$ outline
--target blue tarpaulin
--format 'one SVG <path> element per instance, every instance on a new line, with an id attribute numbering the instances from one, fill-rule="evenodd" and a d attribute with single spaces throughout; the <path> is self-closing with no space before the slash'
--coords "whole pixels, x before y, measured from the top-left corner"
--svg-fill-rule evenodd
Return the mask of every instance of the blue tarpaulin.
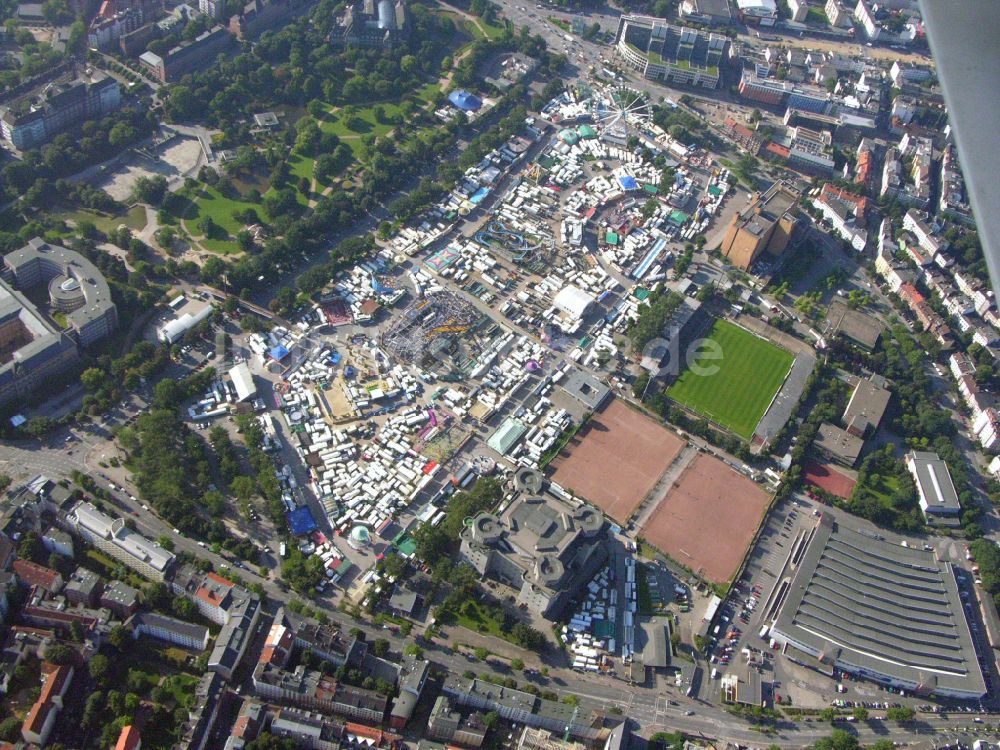
<path id="1" fill-rule="evenodd" d="M 287 513 L 287 520 L 292 533 L 297 536 L 307 534 L 318 529 L 318 525 L 314 519 L 308 506 L 302 506 L 293 511 Z"/>
<path id="2" fill-rule="evenodd" d="M 270 350 L 270 354 L 271 358 L 279 362 L 285 358 L 289 353 L 288 349 L 282 345 L 277 345 Z"/>
<path id="3" fill-rule="evenodd" d="M 625 175 L 618 178 L 619 183 L 624 190 L 638 190 L 638 184 L 634 177 L 627 175 Z"/>

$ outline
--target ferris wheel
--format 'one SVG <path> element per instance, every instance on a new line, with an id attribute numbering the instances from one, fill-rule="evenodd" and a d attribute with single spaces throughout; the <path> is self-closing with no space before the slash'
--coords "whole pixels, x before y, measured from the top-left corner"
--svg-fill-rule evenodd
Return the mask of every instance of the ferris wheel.
<path id="1" fill-rule="evenodd" d="M 593 118 L 600 131 L 601 136 L 624 142 L 652 117 L 652 109 L 645 95 L 634 89 L 623 86 L 605 88 L 595 93 L 592 98 L 593 106 Z"/>

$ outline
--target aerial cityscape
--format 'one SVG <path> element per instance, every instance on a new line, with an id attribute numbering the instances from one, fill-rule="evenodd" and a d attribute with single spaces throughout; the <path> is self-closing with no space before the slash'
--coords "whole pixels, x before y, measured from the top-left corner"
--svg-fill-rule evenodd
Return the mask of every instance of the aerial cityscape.
<path id="1" fill-rule="evenodd" d="M 983 0 L 112 0 L 4 0 L 0 37 L 0 750 L 702 750 L 1000 749 L 1000 236 L 996 122 L 1000 121 L 1000 4 Z"/>

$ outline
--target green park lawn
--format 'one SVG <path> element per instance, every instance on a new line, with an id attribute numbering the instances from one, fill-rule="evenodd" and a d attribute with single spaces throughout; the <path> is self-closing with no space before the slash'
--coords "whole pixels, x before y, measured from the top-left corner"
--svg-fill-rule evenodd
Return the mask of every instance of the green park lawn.
<path id="1" fill-rule="evenodd" d="M 348 127 L 346 122 L 348 118 L 339 113 L 335 116 L 328 117 L 319 123 L 322 132 L 332 133 L 341 138 L 347 138 L 356 139 L 362 136 L 371 134 L 377 137 L 389 132 L 394 126 L 392 123 L 380 122 L 374 117 L 374 106 L 359 110 L 355 115 L 365 124 L 355 131 Z M 382 105 L 388 119 L 400 114 L 402 110 L 397 104 L 388 103 Z"/>
<path id="2" fill-rule="evenodd" d="M 109 216 L 88 210 L 82 209 L 59 215 L 58 218 L 68 221 L 74 221 L 78 226 L 81 221 L 91 221 L 99 231 L 106 234 L 123 224 L 136 232 L 146 227 L 146 214 L 143 206 L 134 206 L 123 213 L 113 216 Z"/>
<path id="3" fill-rule="evenodd" d="M 745 439 L 749 439 L 781 386 L 794 358 L 790 353 L 727 321 L 717 320 L 708 338 L 718 344 L 723 358 L 716 360 L 701 356 L 698 363 L 706 367 L 714 365 L 718 369 L 712 374 L 698 374 L 687 368 L 667 392 L 670 398 L 732 431 Z"/>

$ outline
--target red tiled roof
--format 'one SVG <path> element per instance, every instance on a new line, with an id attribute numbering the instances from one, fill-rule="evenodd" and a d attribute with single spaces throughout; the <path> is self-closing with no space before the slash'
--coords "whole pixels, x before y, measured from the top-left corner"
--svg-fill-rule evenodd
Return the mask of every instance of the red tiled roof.
<path id="1" fill-rule="evenodd" d="M 44 727 L 47 718 L 50 712 L 56 708 L 53 698 L 62 695 L 72 676 L 72 668 L 68 666 L 57 666 L 44 661 L 41 668 L 42 672 L 43 685 L 38 699 L 28 713 L 22 725 L 22 733 L 28 733 L 39 734 Z"/>
<path id="2" fill-rule="evenodd" d="M 13 566 L 14 571 L 23 582 L 29 586 L 39 586 L 49 591 L 54 590 L 60 577 L 58 572 L 46 567 L 26 560 L 19 559 L 14 561 Z"/>
<path id="3" fill-rule="evenodd" d="M 54 697 L 62 695 L 72 676 L 72 668 L 68 666 L 62 665 L 57 666 L 48 663 L 44 663 L 42 669 L 46 676 L 45 682 L 39 697 L 39 701 L 50 701 Z"/>
<path id="4" fill-rule="evenodd" d="M 128 725 L 122 728 L 115 750 L 134 750 L 141 744 L 141 738 L 139 730 L 134 725 Z"/>
<path id="5" fill-rule="evenodd" d="M 214 590 L 201 587 L 196 591 L 196 596 L 212 605 L 217 606 L 222 602 L 225 595 L 221 596 Z"/>
<path id="6" fill-rule="evenodd" d="M 867 197 L 855 195 L 830 183 L 825 183 L 821 192 L 821 198 L 826 198 L 833 197 L 843 202 L 854 205 L 855 215 L 861 217 L 865 215 L 867 207 Z"/>
<path id="7" fill-rule="evenodd" d="M 229 588 L 233 588 L 235 585 L 233 582 L 213 572 L 206 573 L 206 578 L 216 582 Z"/>
<path id="8" fill-rule="evenodd" d="M 32 707 L 28 713 L 22 725 L 22 733 L 27 733 L 40 734 L 49 713 L 55 706 L 50 702 L 44 702 L 39 699 Z"/>
<path id="9" fill-rule="evenodd" d="M 401 736 L 385 731 L 381 729 L 357 723 L 349 722 L 345 722 L 345 730 L 349 733 L 357 736 L 374 740 L 379 747 L 385 744 L 394 744 L 401 740 Z"/>
<path id="10" fill-rule="evenodd" d="M 772 143 L 768 143 L 765 149 L 770 152 L 782 158 L 788 158 L 790 154 L 790 150 L 787 148 L 778 144 Z"/>

